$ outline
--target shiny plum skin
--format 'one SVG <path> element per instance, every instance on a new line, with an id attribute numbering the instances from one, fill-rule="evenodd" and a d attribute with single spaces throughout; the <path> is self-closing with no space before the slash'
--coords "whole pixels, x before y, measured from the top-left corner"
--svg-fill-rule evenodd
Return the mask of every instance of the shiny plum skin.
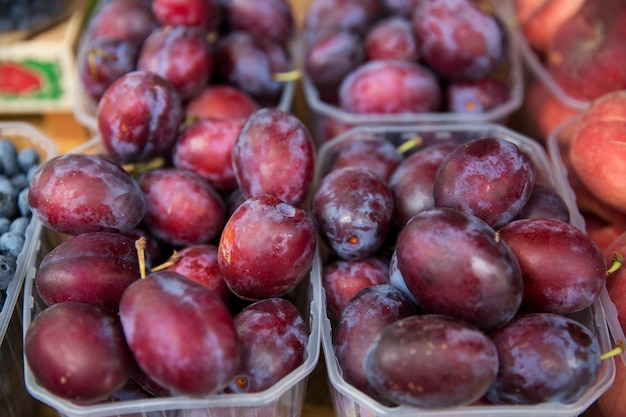
<path id="1" fill-rule="evenodd" d="M 388 400 L 381 396 L 368 382 L 363 365 L 365 356 L 369 348 L 380 331 L 388 325 L 402 318 L 416 314 L 415 307 L 408 297 L 399 290 L 388 284 L 379 285 L 366 287 L 358 291 L 343 311 L 334 329 L 333 344 L 333 349 L 345 380 L 350 384 L 379 401 L 388 403 Z"/>
<path id="2" fill-rule="evenodd" d="M 314 223 L 305 211 L 286 203 L 278 197 L 267 195 L 250 198 L 240 205 L 229 218 L 222 232 L 218 247 L 218 266 L 230 290 L 241 298 L 255 301 L 266 298 L 283 296 L 295 288 L 304 278 L 312 266 L 316 245 L 316 235 Z"/>
<path id="3" fill-rule="evenodd" d="M 461 145 L 449 154 L 440 164 L 434 183 L 434 195 L 435 206 L 454 208 L 476 216 L 495 228 L 499 228 L 515 218 L 519 211 L 525 206 L 531 195 L 536 175 L 531 157 L 515 144 L 503 139 L 484 137 Z"/>
<path id="4" fill-rule="evenodd" d="M 241 30 L 246 31 L 257 37 L 270 39 L 282 45 L 286 45 L 295 33 L 295 20 L 291 9 L 290 2 L 283 0 L 259 0 L 252 2 L 244 0 L 230 0 L 224 6 L 225 14 L 224 18 L 228 23 L 231 30 Z"/>
<path id="5" fill-rule="evenodd" d="M 364 259 L 351 261 L 338 259 L 324 266 L 322 272 L 322 283 L 326 297 L 327 305 L 327 313 L 330 318 L 337 319 L 340 317 L 342 312 L 356 293 L 361 289 L 365 287 L 376 285 L 389 284 L 389 264 L 381 258 L 372 257 Z"/>
<path id="6" fill-rule="evenodd" d="M 361 37 L 354 33 L 347 30 L 327 30 L 309 37 L 305 48 L 304 67 L 306 75 L 319 92 L 321 100 L 335 104 L 338 100 L 338 89 L 343 79 L 365 61 L 365 56 Z"/>
<path id="7" fill-rule="evenodd" d="M 152 12 L 159 23 L 163 26 L 178 26 L 197 27 L 207 31 L 216 29 L 220 19 L 220 10 L 218 0 L 187 0 L 183 2 L 176 0 L 152 0 L 151 5 Z"/>
<path id="8" fill-rule="evenodd" d="M 216 70 L 219 82 L 226 83 L 242 90 L 253 97 L 263 107 L 276 104 L 283 89 L 283 84 L 279 81 L 274 79 L 274 74 L 285 72 L 290 69 L 289 59 L 286 50 L 279 44 L 268 38 L 258 38 L 247 32 L 241 31 L 232 31 L 219 39 L 216 45 L 216 59 L 219 64 Z"/>
<path id="9" fill-rule="evenodd" d="M 81 85 L 87 96 L 96 101 L 100 99 L 106 89 L 121 76 L 136 69 L 139 47 L 129 41 L 115 38 L 106 37 L 95 39 L 88 43 L 84 51 L 79 54 L 77 62 L 77 69 Z"/>
<path id="10" fill-rule="evenodd" d="M 435 208 L 417 213 L 402 229 L 397 239 L 396 250 L 399 269 L 409 290 L 427 313 L 445 314 L 459 318 L 484 330 L 492 330 L 503 326 L 515 316 L 522 302 L 523 282 L 520 266 L 513 252 L 497 235 L 495 230 L 476 217 L 454 209 L 446 208 Z"/>
<path id="11" fill-rule="evenodd" d="M 109 37 L 128 41 L 137 46 L 141 45 L 147 37 L 158 24 L 151 10 L 150 2 L 146 0 L 111 0 L 101 4 L 98 9 L 94 12 L 93 17 L 89 20 L 87 30 L 84 36 L 86 40 L 90 41 L 98 38 Z"/>
<path id="12" fill-rule="evenodd" d="M 188 101 L 185 107 L 185 118 L 194 120 L 199 119 L 246 119 L 253 113 L 260 108 L 259 104 L 248 94 L 242 90 L 229 85 L 219 84 L 211 84 L 203 88 L 200 93 Z"/>
<path id="13" fill-rule="evenodd" d="M 558 220 L 547 218 L 517 219 L 499 229 L 499 237 L 511 248 L 519 262 L 524 280 L 524 293 L 522 309 L 533 312 L 548 312 L 562 314 L 574 313 L 590 306 L 597 298 L 604 284 L 607 266 L 602 252 L 591 238 L 575 226 Z"/>
<path id="14" fill-rule="evenodd" d="M 484 113 L 506 103 L 510 98 L 509 88 L 502 82 L 491 77 L 487 77 L 477 80 L 450 82 L 446 87 L 444 93 L 447 110 L 454 113 L 467 114 L 477 114 Z"/>
<path id="15" fill-rule="evenodd" d="M 496 378 L 498 370 L 498 357 L 496 347 L 492 341 L 484 332 L 462 320 L 450 316 L 433 314 L 424 314 L 402 318 L 385 327 L 374 340 L 364 359 L 365 374 L 370 384 L 384 396 L 395 403 L 433 409 L 466 405 L 478 400 L 485 395 Z"/>
<path id="16" fill-rule="evenodd" d="M 197 27 L 177 26 L 160 26 L 153 31 L 144 42 L 139 52 L 137 64 L 137 70 L 152 72 L 160 76 L 170 82 L 176 91 L 183 100 L 193 97 L 209 82 L 215 66 L 212 46 L 207 39 L 207 32 Z"/>
<path id="17" fill-rule="evenodd" d="M 234 322 L 241 348 L 241 358 L 240 365 L 235 376 L 227 388 L 233 392 L 258 392 L 271 387 L 281 379 L 304 363 L 306 356 L 306 348 L 309 336 L 309 329 L 299 311 L 293 303 L 283 298 L 268 298 L 249 305 L 234 316 Z"/>
<path id="18" fill-rule="evenodd" d="M 130 370 L 134 364 L 117 317 L 112 313 L 93 305 L 70 301 L 56 304 L 47 308 L 35 317 L 25 334 L 24 345 L 25 359 L 39 384 L 52 393 L 70 401 L 89 403 L 105 399 L 124 385 L 130 376 Z"/>
<path id="19" fill-rule="evenodd" d="M 569 209 L 562 196 L 558 193 L 554 187 L 540 182 L 535 182 L 531 195 L 525 206 L 521 209 L 515 219 L 530 218 L 550 218 L 562 221 L 566 223 L 570 223 L 570 214 Z"/>
<path id="20" fill-rule="evenodd" d="M 471 0 L 434 0 L 421 3 L 414 11 L 412 17 L 413 28 L 417 41 L 421 48 L 421 60 L 441 76 L 448 79 L 476 80 L 485 76 L 492 72 L 500 61 L 504 50 L 504 31 L 495 16 L 482 10 Z"/>
<path id="21" fill-rule="evenodd" d="M 218 251 L 217 245 L 209 244 L 198 244 L 185 247 L 178 252 L 179 258 L 175 264 L 166 268 L 167 270 L 176 272 L 208 288 L 214 292 L 228 305 L 232 295 L 220 273 L 217 261 Z"/>
<path id="22" fill-rule="evenodd" d="M 224 302 L 212 291 L 173 271 L 157 271 L 129 286 L 125 292 L 120 303 L 120 317 L 123 329 L 131 351 L 141 369 L 154 381 L 175 393 L 196 397 L 204 396 L 218 392 L 224 388 L 235 374 L 239 363 L 238 338 L 231 314 Z"/>
<path id="23" fill-rule="evenodd" d="M 329 171 L 349 166 L 361 166 L 369 169 L 381 177 L 383 180 L 388 181 L 395 170 L 402 162 L 404 158 L 393 143 L 385 138 L 378 136 L 371 138 L 361 138 L 357 136 L 352 141 L 345 141 L 337 146 L 333 151 Z"/>
<path id="24" fill-rule="evenodd" d="M 412 216 L 423 210 L 430 209 L 435 206 L 434 197 L 434 183 L 437 171 L 441 162 L 450 152 L 456 148 L 456 144 L 446 143 L 435 144 L 419 150 L 406 158 L 394 171 L 389 180 L 389 185 L 394 197 L 394 223 L 399 226 L 404 226 Z"/>
<path id="25" fill-rule="evenodd" d="M 143 227 L 156 237 L 172 245 L 184 245 L 204 243 L 209 242 L 218 237 L 226 220 L 226 208 L 223 199 L 211 185 L 195 173 L 177 168 L 161 168 L 145 172 L 136 178 L 143 194 L 146 205 L 146 213 L 142 221 Z"/>
<path id="26" fill-rule="evenodd" d="M 139 264 L 134 240 L 117 233 L 93 232 L 70 237 L 45 255 L 39 264 L 34 281 L 38 294 L 48 306 L 65 301 L 75 301 L 98 306 L 117 314 L 121 296 L 128 285 L 140 278 Z"/>
<path id="27" fill-rule="evenodd" d="M 533 313 L 520 316 L 504 327 L 496 331 L 490 335 L 496 346 L 499 358 L 499 369 L 497 378 L 486 397 L 493 403 L 500 404 L 533 405 L 548 402 L 573 403 L 593 384 L 600 365 L 602 352 L 595 335 L 581 323 L 562 315 L 550 313 Z M 545 366 L 546 362 L 552 365 Z"/>
<path id="28" fill-rule="evenodd" d="M 145 203 L 140 189 L 133 177 L 119 166 L 102 157 L 83 154 L 64 154 L 48 161 L 41 165 L 31 178 L 29 188 L 29 204 L 34 215 L 46 226 L 58 232 L 74 235 L 89 232 L 125 232 L 137 226 L 145 214 Z"/>
<path id="29" fill-rule="evenodd" d="M 416 62 L 412 62 L 393 60 L 375 60 L 366 62 L 354 70 L 343 79 L 339 91 L 339 106 L 346 111 L 358 114 L 395 114 L 433 112 L 438 111 L 442 100 L 442 92 L 438 81 L 431 70 Z"/>
<path id="30" fill-rule="evenodd" d="M 363 45 L 365 56 L 368 61 L 379 59 L 379 60 L 392 59 L 411 62 L 415 62 L 419 59 L 420 53 L 420 48 L 414 35 L 412 25 L 409 19 L 394 15 L 382 19 L 375 23 L 368 31 L 363 41 Z"/>
<path id="31" fill-rule="evenodd" d="M 97 124 L 102 143 L 107 151 L 113 156 L 131 162 L 143 161 L 158 156 L 168 155 L 175 142 L 177 133 L 183 117 L 183 110 L 180 97 L 170 82 L 154 73 L 136 70 L 122 76 L 107 89 L 99 101 L 96 113 Z"/>
<path id="32" fill-rule="evenodd" d="M 175 167 L 192 171 L 204 179 L 218 191 L 231 191 L 238 186 L 232 161 L 232 153 L 236 141 L 245 121 L 244 119 L 204 119 L 196 121 L 181 129 L 173 149 L 172 161 Z"/>
<path id="33" fill-rule="evenodd" d="M 329 246 L 336 255 L 343 259 L 350 260 L 362 259 L 374 255 L 381 247 L 390 229 L 394 206 L 392 194 L 386 182 L 367 168 L 357 167 L 346 167 L 329 172 L 319 183 L 312 198 L 311 211 L 321 237 Z"/>
<path id="34" fill-rule="evenodd" d="M 366 32 L 381 10 L 380 4 L 375 0 L 314 0 L 311 4 L 306 13 L 304 23 L 304 28 L 307 33 L 316 33 L 328 29 L 336 29 L 347 30 L 355 33 L 362 34 Z"/>
<path id="35" fill-rule="evenodd" d="M 276 108 L 261 108 L 248 118 L 243 126 L 235 143 L 232 153 L 232 161 L 237 182 L 246 197 L 260 196 L 266 194 L 275 195 L 290 205 L 299 205 L 307 198 L 312 184 L 315 165 L 315 146 L 309 131 L 295 115 Z"/>

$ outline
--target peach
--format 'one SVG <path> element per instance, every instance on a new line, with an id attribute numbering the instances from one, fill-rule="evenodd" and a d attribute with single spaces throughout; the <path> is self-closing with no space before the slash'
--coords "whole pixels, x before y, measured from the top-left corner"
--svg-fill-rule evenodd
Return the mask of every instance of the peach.
<path id="1" fill-rule="evenodd" d="M 626 225 L 607 221 L 592 213 L 582 213 L 585 223 L 585 229 L 590 238 L 597 244 L 600 249 L 604 252 L 609 245 L 622 234 L 626 232 Z"/>
<path id="2" fill-rule="evenodd" d="M 582 114 L 580 123 L 574 133 L 570 143 L 568 155 L 570 164 L 583 185 L 601 202 L 615 210 L 626 213 L 626 89 L 606 94 L 591 103 L 588 109 Z"/>
<path id="3" fill-rule="evenodd" d="M 623 0 L 600 1 L 596 0 L 587 0 L 573 17 L 562 24 L 555 34 L 547 53 L 546 67 L 555 81 L 570 96 L 579 100 L 591 101 L 608 92 L 626 88 L 626 68 L 623 64 L 626 60 L 626 10 Z"/>
<path id="4" fill-rule="evenodd" d="M 541 53 L 547 51 L 552 39 L 560 26 L 577 12 L 584 2 L 584 0 L 544 0 L 532 10 L 525 20 L 520 21 L 521 29 L 531 47 Z M 523 9 L 520 13 L 524 13 Z"/>

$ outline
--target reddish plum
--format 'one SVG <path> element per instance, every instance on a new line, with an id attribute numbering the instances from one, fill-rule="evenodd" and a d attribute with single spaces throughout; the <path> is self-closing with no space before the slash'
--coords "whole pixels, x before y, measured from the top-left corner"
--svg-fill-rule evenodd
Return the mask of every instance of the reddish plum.
<path id="1" fill-rule="evenodd" d="M 416 62 L 412 62 L 393 60 L 375 60 L 364 63 L 354 70 L 344 78 L 340 86 L 339 95 L 339 104 L 341 108 L 347 111 L 359 114 L 369 114 L 374 113 L 389 114 L 435 112 L 439 110 L 442 94 L 440 84 L 430 69 Z"/>
<path id="2" fill-rule="evenodd" d="M 228 387 L 231 392 L 257 392 L 270 388 L 281 379 L 304 363 L 309 335 L 308 327 L 296 306 L 291 302 L 282 298 L 268 298 L 254 303 L 246 307 L 233 317 L 234 322 L 241 348 L 241 361 L 235 376 Z"/>
<path id="3" fill-rule="evenodd" d="M 386 182 L 367 168 L 359 167 L 346 167 L 329 172 L 318 185 L 312 198 L 311 211 L 321 237 L 340 258 L 348 260 L 364 259 L 375 254 L 382 246 L 390 229 L 394 206 L 393 196 Z"/>
<path id="4" fill-rule="evenodd" d="M 420 49 L 414 34 L 411 22 L 406 18 L 397 15 L 392 15 L 378 21 L 368 30 L 363 41 L 363 45 L 365 56 L 368 61 L 379 59 L 379 60 L 392 59 L 412 62 L 416 62 L 419 58 L 420 54 Z"/>
<path id="5" fill-rule="evenodd" d="M 162 26 L 183 26 L 198 27 L 204 30 L 209 31 L 216 29 L 221 18 L 219 4 L 219 0 L 152 0 L 151 7 L 153 14 Z"/>
<path id="6" fill-rule="evenodd" d="M 118 313 L 119 301 L 124 291 L 131 283 L 140 278 L 139 264 L 134 241 L 127 237 L 117 233 L 93 232 L 70 237 L 45 255 L 39 264 L 34 281 L 38 294 L 48 306 L 65 301 L 75 301 L 98 306 L 114 313 Z"/>
<path id="7" fill-rule="evenodd" d="M 449 208 L 435 208 L 418 213 L 412 217 L 398 235 L 396 249 L 399 269 L 409 290 L 427 313 L 445 314 L 459 318 L 485 330 L 492 330 L 503 326 L 515 316 L 522 302 L 523 280 L 520 266 L 513 252 L 498 236 L 495 230 L 478 218 L 464 212 Z"/>
<path id="8" fill-rule="evenodd" d="M 401 16 L 407 18 L 411 18 L 414 10 L 422 0 L 381 0 L 384 7 L 390 14 L 395 15 Z"/>
<path id="9" fill-rule="evenodd" d="M 606 265 L 602 252 L 587 234 L 571 224 L 549 218 L 533 218 L 512 221 L 499 230 L 499 236 L 512 250 L 519 262 L 524 280 L 524 293 L 522 307 L 525 311 L 565 314 L 573 313 L 589 307 L 597 298 L 605 282 Z"/>
<path id="10" fill-rule="evenodd" d="M 145 203 L 140 188 L 132 176 L 118 165 L 100 156 L 70 153 L 58 156 L 41 165 L 31 178 L 29 188 L 29 204 L 34 215 L 46 226 L 54 230 L 71 235 L 76 235 L 87 232 L 125 232 L 137 226 L 145 214 Z"/>
<path id="11" fill-rule="evenodd" d="M 413 13 L 412 18 L 413 27 L 417 41 L 421 49 L 421 60 L 439 75 L 448 79 L 474 80 L 484 77 L 493 71 L 499 63 L 504 53 L 505 41 L 504 30 L 494 15 L 482 10 L 474 0 L 432 0 L 420 3 Z"/>
<path id="12" fill-rule="evenodd" d="M 143 194 L 146 205 L 146 213 L 141 223 L 150 234 L 172 245 L 184 245 L 204 243 L 211 241 L 219 236 L 226 220 L 226 209 L 224 201 L 214 188 L 198 175 L 192 172 L 176 168 L 160 168 L 143 173 L 137 179 Z"/>
<path id="13" fill-rule="evenodd" d="M 421 211 L 434 207 L 434 183 L 437 171 L 441 161 L 457 146 L 448 142 L 435 144 L 422 148 L 405 159 L 393 172 L 389 180 L 389 185 L 394 197 L 394 223 L 399 226 L 404 226 L 412 216 Z"/>
<path id="14" fill-rule="evenodd" d="M 206 31 L 198 27 L 180 26 L 160 26 L 153 31 L 144 42 L 140 50 L 137 63 L 137 70 L 148 71 L 157 74 L 170 82 L 182 99 L 188 99 L 194 96 L 209 82 L 215 65 L 212 46 L 208 41 Z"/>
<path id="15" fill-rule="evenodd" d="M 110 37 L 131 42 L 138 47 L 143 43 L 146 38 L 158 24 L 151 10 L 150 0 L 111 0 L 102 3 L 94 12 L 88 23 L 87 31 L 84 37 L 87 41 L 104 37 Z"/>
<path id="16" fill-rule="evenodd" d="M 549 313 L 533 313 L 519 316 L 506 326 L 496 331 L 490 335 L 498 351 L 499 366 L 497 379 L 486 396 L 492 403 L 501 404 L 532 405 L 549 402 L 574 403 L 594 382 L 600 366 L 601 355 L 600 346 L 595 334 L 582 324 L 565 316 Z"/>
<path id="17" fill-rule="evenodd" d="M 242 90 L 229 85 L 218 84 L 212 84 L 204 87 L 199 94 L 188 101 L 185 107 L 185 113 L 186 119 L 246 119 L 260 107 L 258 103 L 248 94 Z"/>
<path id="18" fill-rule="evenodd" d="M 492 137 L 483 137 L 461 145 L 447 155 L 441 162 L 435 178 L 433 195 L 436 206 L 454 208 L 476 216 L 495 228 L 500 227 L 515 218 L 520 210 L 525 206 L 531 195 L 536 176 L 534 164 L 529 155 L 515 144 L 506 140 Z"/>
<path id="19" fill-rule="evenodd" d="M 390 402 L 380 395 L 368 382 L 363 366 L 364 358 L 378 333 L 388 325 L 402 318 L 417 314 L 415 308 L 407 296 L 389 284 L 378 285 L 366 287 L 357 292 L 347 305 L 340 317 L 334 330 L 333 341 L 333 349 L 345 381 L 377 400 L 386 403 Z"/>
<path id="20" fill-rule="evenodd" d="M 155 73 L 145 71 L 135 70 L 120 77 L 106 90 L 98 104 L 96 115 L 97 125 L 102 144 L 111 155 L 126 161 L 142 161 L 155 157 L 169 154 L 175 142 L 177 133 L 183 118 L 183 110 L 180 97 L 170 82 Z"/>
<path id="21" fill-rule="evenodd" d="M 306 12 L 304 20 L 304 28 L 307 33 L 318 33 L 323 30 L 328 29 L 345 29 L 357 33 L 363 34 L 367 30 L 377 17 L 382 8 L 377 0 L 313 0 Z"/>
<path id="22" fill-rule="evenodd" d="M 295 288 L 304 278 L 311 268 L 316 246 L 316 238 L 315 227 L 309 215 L 303 210 L 284 202 L 276 196 L 265 195 L 250 198 L 240 205 L 230 217 L 224 228 L 219 242 L 218 267 L 231 291 L 243 299 L 252 300 L 283 296 Z"/>
<path id="23" fill-rule="evenodd" d="M 478 400 L 485 395 L 496 378 L 498 367 L 498 355 L 494 343 L 483 331 L 457 318 L 434 314 L 424 314 L 402 318 L 388 325 L 378 334 L 364 358 L 364 368 L 367 379 L 373 387 L 389 400 L 395 403 L 431 409 L 467 405 Z"/>
<path id="24" fill-rule="evenodd" d="M 211 290 L 173 271 L 157 271 L 130 285 L 125 292 L 120 303 L 120 318 L 125 336 L 131 351 L 141 369 L 158 384 L 178 394 L 199 397 L 215 393 L 225 388 L 237 370 L 240 354 L 237 335 L 231 314 L 224 302 Z"/>
<path id="25" fill-rule="evenodd" d="M 313 140 L 307 128 L 295 115 L 277 108 L 263 108 L 258 110 L 248 118 L 243 126 L 235 143 L 232 154 L 232 162 L 237 183 L 246 197 L 259 196 L 265 194 L 275 195 L 290 205 L 299 205 L 307 198 L 312 185 L 315 163 L 315 149 Z"/>
<path id="26" fill-rule="evenodd" d="M 446 87 L 444 93 L 447 110 L 453 113 L 468 114 L 481 114 L 501 106 L 510 99 L 510 94 L 509 87 L 502 82 L 492 77 L 486 77 L 478 80 L 458 81 L 450 82 Z"/>
<path id="27" fill-rule="evenodd" d="M 244 123 L 245 119 L 202 119 L 191 123 L 181 130 L 173 149 L 172 161 L 175 167 L 192 171 L 204 179 L 218 191 L 231 191 L 238 186 L 232 161 L 233 148 Z"/>
<path id="28" fill-rule="evenodd" d="M 208 288 L 214 292 L 228 305 L 231 298 L 231 294 L 219 270 L 217 262 L 218 249 L 217 245 L 207 244 L 196 244 L 187 246 L 178 251 L 178 261 L 165 269 L 176 272 Z"/>
<path id="29" fill-rule="evenodd" d="M 38 383 L 52 393 L 67 400 L 84 403 L 96 402 L 105 399 L 119 389 L 128 381 L 133 363 L 133 359 L 125 340 L 120 324 L 115 314 L 96 306 L 72 301 L 55 304 L 47 308 L 33 319 L 24 336 L 24 358 Z"/>
<path id="30" fill-rule="evenodd" d="M 390 280 L 389 264 L 381 258 L 373 257 L 357 260 L 336 260 L 324 266 L 322 273 L 322 283 L 326 296 L 328 316 L 333 319 L 338 319 L 345 308 L 356 293 L 361 289 L 368 286 L 388 284 Z"/>

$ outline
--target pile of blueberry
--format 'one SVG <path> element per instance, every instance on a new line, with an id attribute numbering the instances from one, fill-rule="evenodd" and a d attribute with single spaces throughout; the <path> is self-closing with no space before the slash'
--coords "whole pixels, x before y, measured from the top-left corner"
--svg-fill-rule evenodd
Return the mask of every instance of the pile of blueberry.
<path id="1" fill-rule="evenodd" d="M 0 0 L 0 32 L 4 31 L 25 30 L 39 28 L 48 24 L 62 14 L 67 10 L 68 0 Z"/>
<path id="2" fill-rule="evenodd" d="M 40 163 L 40 157 L 34 148 L 25 148 L 19 151 L 9 139 L 0 138 L 0 309 L 6 297 L 6 290 L 14 275 L 17 267 L 17 259 L 24 246 L 27 228 L 31 219 L 31 212 L 28 201 L 28 189 L 30 178 Z"/>

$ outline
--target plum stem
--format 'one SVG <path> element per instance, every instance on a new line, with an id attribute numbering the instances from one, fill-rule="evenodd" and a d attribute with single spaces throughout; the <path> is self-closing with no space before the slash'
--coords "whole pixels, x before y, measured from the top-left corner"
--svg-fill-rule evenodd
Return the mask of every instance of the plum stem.
<path id="1" fill-rule="evenodd" d="M 622 265 L 624 260 L 623 256 L 619 253 L 615 252 L 612 257 L 611 263 L 610 267 L 609 267 L 606 272 L 606 276 L 616 271 L 621 268 Z"/>
<path id="2" fill-rule="evenodd" d="M 145 172 L 165 166 L 165 161 L 163 157 L 156 157 L 146 162 L 139 162 L 125 165 L 123 168 L 133 176 L 136 176 Z"/>
<path id="3" fill-rule="evenodd" d="M 154 272 L 162 270 L 174 265 L 180 260 L 180 255 L 175 249 L 170 257 L 170 258 L 161 264 L 153 268 L 151 268 L 151 272 Z"/>
<path id="4" fill-rule="evenodd" d="M 145 278 L 146 276 L 145 250 L 146 248 L 146 241 L 145 237 L 141 237 L 135 241 L 135 246 L 137 251 L 140 270 L 140 274 L 141 278 Z"/>
<path id="5" fill-rule="evenodd" d="M 423 144 L 423 140 L 420 136 L 416 136 L 404 142 L 397 147 L 397 152 L 402 154 L 414 148 Z"/>
<path id="6" fill-rule="evenodd" d="M 88 57 L 88 65 L 91 77 L 95 80 L 99 79 L 98 78 L 97 66 L 95 60 L 98 55 L 108 60 L 114 61 L 118 60 L 116 56 L 101 49 L 91 49 L 88 54 L 87 59 Z"/>
<path id="7" fill-rule="evenodd" d="M 280 82 L 287 82 L 296 81 L 300 79 L 301 77 L 301 71 L 297 69 L 294 69 L 294 70 L 282 72 L 274 73 L 273 75 L 273 79 Z"/>
<path id="8" fill-rule="evenodd" d="M 620 355 L 623 351 L 623 350 L 622 346 L 618 345 L 613 349 L 601 355 L 601 358 L 602 360 L 614 357 Z"/>

